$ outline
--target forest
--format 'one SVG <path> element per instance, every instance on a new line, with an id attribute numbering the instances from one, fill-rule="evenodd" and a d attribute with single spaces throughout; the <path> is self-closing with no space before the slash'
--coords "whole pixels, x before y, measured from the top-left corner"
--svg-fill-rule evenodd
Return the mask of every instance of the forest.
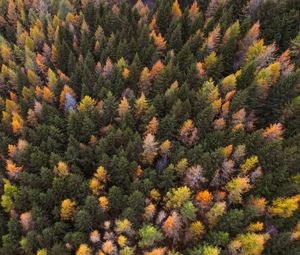
<path id="1" fill-rule="evenodd" d="M 0 255 L 300 255 L 300 0 L 35 0 L 0 0 Z"/>

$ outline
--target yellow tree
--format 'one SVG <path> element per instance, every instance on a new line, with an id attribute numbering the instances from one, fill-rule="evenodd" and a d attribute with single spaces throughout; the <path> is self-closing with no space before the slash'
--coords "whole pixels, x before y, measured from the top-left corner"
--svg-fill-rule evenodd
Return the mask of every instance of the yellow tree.
<path id="1" fill-rule="evenodd" d="M 205 215 L 205 218 L 206 216 L 210 228 L 214 227 L 218 222 L 222 216 L 225 212 L 226 208 L 226 203 L 224 202 L 216 202 L 212 207 Z"/>
<path id="2" fill-rule="evenodd" d="M 78 110 L 81 111 L 89 111 L 93 110 L 97 102 L 89 96 L 85 96 L 81 101 L 78 107 Z"/>
<path id="3" fill-rule="evenodd" d="M 156 211 L 156 206 L 152 203 L 151 203 L 145 207 L 144 215 L 143 215 L 146 220 L 150 221 L 153 217 Z"/>
<path id="4" fill-rule="evenodd" d="M 120 247 L 125 247 L 128 241 L 127 237 L 123 235 L 119 235 L 117 241 Z"/>
<path id="5" fill-rule="evenodd" d="M 154 43 L 156 46 L 159 52 L 160 51 L 161 51 L 165 49 L 166 47 L 166 42 L 164 38 L 161 34 L 162 33 L 155 34 L 157 33 L 153 30 L 150 34 L 150 36 L 154 39 Z"/>
<path id="6" fill-rule="evenodd" d="M 204 62 L 203 66 L 204 70 L 208 70 L 212 68 L 216 64 L 218 59 L 217 58 L 216 52 L 214 51 L 212 51 L 209 55 L 204 58 Z"/>
<path id="7" fill-rule="evenodd" d="M 259 232 L 263 230 L 264 228 L 264 224 L 261 222 L 254 222 L 256 223 L 251 223 L 246 229 L 247 232 Z"/>
<path id="8" fill-rule="evenodd" d="M 205 227 L 203 223 L 200 221 L 195 221 L 191 223 L 188 229 L 187 238 L 189 240 L 200 240 L 202 238 L 205 231 Z"/>
<path id="9" fill-rule="evenodd" d="M 152 164 L 157 154 L 158 150 L 158 144 L 155 140 L 155 139 L 154 135 L 150 134 L 147 134 L 145 138 L 144 137 L 143 148 L 144 150 L 142 154 L 143 161 L 148 164 Z"/>
<path id="10" fill-rule="evenodd" d="M 146 134 L 150 134 L 154 135 L 156 134 L 159 123 L 159 120 L 155 117 L 153 117 L 146 127 L 145 135 Z"/>
<path id="11" fill-rule="evenodd" d="M 226 94 L 226 92 L 234 90 L 236 85 L 236 76 L 233 74 L 226 76 L 222 81 L 222 89 Z"/>
<path id="12" fill-rule="evenodd" d="M 221 254 L 221 249 L 215 246 L 208 245 L 204 245 L 203 249 L 202 250 L 202 255 L 217 255 Z"/>
<path id="13" fill-rule="evenodd" d="M 226 31 L 223 37 L 223 44 L 226 44 L 229 40 L 229 39 L 238 37 L 238 36 L 240 33 L 240 24 L 238 19 L 237 21 L 230 26 Z"/>
<path id="14" fill-rule="evenodd" d="M 233 149 L 233 145 L 231 144 L 227 146 L 223 149 L 223 153 L 226 158 L 230 157 L 230 156 L 232 153 Z"/>
<path id="15" fill-rule="evenodd" d="M 165 253 L 167 249 L 164 247 L 162 248 L 153 248 L 151 251 L 147 251 L 142 254 L 146 255 L 165 255 Z"/>
<path id="16" fill-rule="evenodd" d="M 17 146 L 10 144 L 8 146 L 8 154 L 11 158 L 15 157 L 15 156 L 17 153 Z"/>
<path id="17" fill-rule="evenodd" d="M 7 63 L 11 60 L 12 54 L 10 48 L 5 44 L 1 44 L 0 47 L 1 52 L 1 56 L 4 62 Z"/>
<path id="18" fill-rule="evenodd" d="M 248 64 L 251 61 L 256 59 L 266 48 L 265 44 L 263 39 L 262 39 L 255 43 L 251 46 L 248 48 L 246 56 L 246 60 L 245 60 Z"/>
<path id="19" fill-rule="evenodd" d="M 40 83 L 41 82 L 39 76 L 32 70 L 28 69 L 27 72 L 27 76 L 28 80 L 31 84 L 36 85 Z"/>
<path id="20" fill-rule="evenodd" d="M 6 159 L 6 170 L 9 176 L 13 177 L 17 177 L 23 170 L 23 167 L 18 167 L 12 160 L 8 159 L 7 161 Z"/>
<path id="21" fill-rule="evenodd" d="M 12 123 L 11 121 L 12 129 L 14 134 L 20 134 L 22 132 L 23 128 L 24 122 L 22 118 L 17 112 L 13 112 L 12 115 Z"/>
<path id="22" fill-rule="evenodd" d="M 258 157 L 254 155 L 247 159 L 246 160 L 243 164 L 240 165 L 240 168 L 242 173 L 246 173 L 250 171 L 252 169 L 259 163 L 258 158 Z"/>
<path id="23" fill-rule="evenodd" d="M 46 59 L 43 55 L 39 54 L 37 54 L 36 57 L 36 63 L 41 72 L 46 73 L 47 68 L 46 65 Z"/>
<path id="24" fill-rule="evenodd" d="M 70 174 L 68 165 L 64 162 L 63 161 L 59 161 L 55 167 L 54 166 L 54 171 L 57 175 L 61 177 L 68 176 Z"/>
<path id="25" fill-rule="evenodd" d="M 233 202 L 237 203 L 241 203 L 242 201 L 242 194 L 248 191 L 251 187 L 251 186 L 249 183 L 249 178 L 247 177 L 237 177 L 233 179 L 228 183 L 227 182 L 226 188 L 229 193 L 229 197 Z"/>
<path id="26" fill-rule="evenodd" d="M 55 73 L 51 68 L 48 68 L 47 77 L 48 75 L 47 80 L 48 78 L 48 83 L 49 89 L 50 87 L 53 91 L 56 87 L 58 79 L 56 74 Z"/>
<path id="27" fill-rule="evenodd" d="M 43 88 L 43 98 L 46 102 L 51 103 L 54 101 L 54 95 L 52 91 L 46 86 Z"/>
<path id="28" fill-rule="evenodd" d="M 3 179 L 4 183 L 3 194 L 2 192 L 1 199 L 1 206 L 3 207 L 4 211 L 8 213 L 12 211 L 14 208 L 14 201 L 18 193 L 18 189 L 17 186 L 11 184 L 7 179 Z"/>
<path id="29" fill-rule="evenodd" d="M 150 73 L 152 78 L 154 78 L 163 70 L 164 66 L 164 64 L 160 61 L 162 60 L 158 60 L 152 67 Z"/>
<path id="30" fill-rule="evenodd" d="M 268 140 L 272 140 L 280 138 L 283 133 L 283 127 L 281 123 L 275 123 L 277 124 L 272 124 L 271 126 L 266 128 L 263 133 L 264 138 L 266 138 Z"/>
<path id="31" fill-rule="evenodd" d="M 231 254 L 248 255 L 259 255 L 263 252 L 266 241 L 270 238 L 270 234 L 268 234 L 267 234 L 245 233 L 247 234 L 239 234 L 235 239 L 230 242 L 228 247 Z"/>
<path id="32" fill-rule="evenodd" d="M 124 79 L 127 79 L 129 76 L 130 72 L 128 68 L 126 67 L 125 67 L 122 72 L 122 75 Z"/>
<path id="33" fill-rule="evenodd" d="M 62 201 L 60 209 L 60 215 L 63 221 L 64 220 L 71 220 L 73 217 L 75 213 L 76 209 L 76 202 L 75 202 L 70 199 L 66 199 Z"/>
<path id="34" fill-rule="evenodd" d="M 130 106 L 128 101 L 126 97 L 123 97 L 119 105 L 118 106 L 118 114 L 120 118 L 123 118 L 130 109 Z"/>
<path id="35" fill-rule="evenodd" d="M 256 43 L 259 37 L 260 33 L 260 24 L 258 20 L 250 29 L 245 36 L 239 43 L 239 47 L 240 49 L 239 53 L 240 59 L 238 64 L 241 64 L 243 61 L 247 52 L 248 48 L 255 43 Z"/>
<path id="36" fill-rule="evenodd" d="M 276 198 L 272 203 L 272 207 L 271 205 L 268 209 L 268 213 L 274 216 L 276 216 L 286 218 L 291 217 L 294 213 L 299 207 L 300 195 L 296 195 L 291 197 L 285 198 Z"/>
<path id="37" fill-rule="evenodd" d="M 138 11 L 138 13 L 142 16 L 140 17 L 144 17 L 147 14 L 149 10 L 148 6 L 144 4 L 142 0 L 138 0 L 134 6 L 133 5 L 133 9 Z"/>
<path id="38" fill-rule="evenodd" d="M 101 207 L 104 211 L 107 211 L 109 206 L 109 202 L 106 196 L 100 196 L 98 200 Z"/>
<path id="39" fill-rule="evenodd" d="M 177 90 L 178 92 L 178 89 L 179 85 L 177 80 L 175 80 L 166 91 L 165 94 L 167 97 L 172 96 Z"/>
<path id="40" fill-rule="evenodd" d="M 179 5 L 178 0 L 175 0 L 172 6 L 172 13 L 173 17 L 178 18 L 182 16 L 182 12 Z"/>
<path id="41" fill-rule="evenodd" d="M 172 145 L 170 141 L 167 139 L 168 140 L 163 141 L 160 146 L 159 149 L 161 155 L 168 155 L 170 151 Z"/>
<path id="42" fill-rule="evenodd" d="M 213 111 L 215 114 L 219 113 L 219 112 L 221 109 L 222 103 L 222 99 L 220 98 L 212 102 L 211 106 Z"/>
<path id="43" fill-rule="evenodd" d="M 31 37 L 33 41 L 35 46 L 37 47 L 42 45 L 45 38 L 45 36 L 42 29 L 42 23 L 38 18 L 34 25 L 30 27 L 30 37 Z"/>
<path id="44" fill-rule="evenodd" d="M 15 102 L 12 100 L 6 99 L 5 102 L 5 106 L 6 112 L 10 114 L 14 112 L 19 112 L 20 110 L 19 105 Z"/>
<path id="45" fill-rule="evenodd" d="M 92 255 L 92 251 L 90 247 L 86 244 L 81 244 L 76 252 L 76 255 Z"/>
<path id="46" fill-rule="evenodd" d="M 261 69 L 256 76 L 256 80 L 258 84 L 257 91 L 258 96 L 263 99 L 267 97 L 270 87 L 274 85 L 278 80 L 280 77 L 280 66 L 279 62 L 276 62 L 271 64 L 267 67 Z M 268 50 L 268 48 L 264 46 L 258 47 L 259 43 L 249 48 L 249 54 L 252 53 L 254 59 L 255 58 L 259 57 L 262 55 Z"/>
<path id="47" fill-rule="evenodd" d="M 36 254 L 37 255 L 47 255 L 47 249 L 39 249 Z"/>
<path id="48" fill-rule="evenodd" d="M 222 105 L 222 116 L 224 116 L 228 115 L 229 111 L 230 103 L 231 102 L 227 101 Z"/>
<path id="49" fill-rule="evenodd" d="M 137 117 L 140 117 L 148 108 L 148 102 L 143 92 L 140 97 L 136 100 L 135 105 L 135 110 Z"/>
<path id="50" fill-rule="evenodd" d="M 151 87 L 151 75 L 149 69 L 146 67 L 144 67 L 140 75 L 139 82 L 140 91 L 144 93 L 146 95 L 148 95 Z"/>
<path id="51" fill-rule="evenodd" d="M 190 119 L 189 119 L 185 121 L 179 131 L 180 139 L 183 142 L 189 145 L 191 145 L 197 142 L 199 138 L 198 135 L 198 131 L 196 127 L 194 125 L 193 121 Z"/>
<path id="52" fill-rule="evenodd" d="M 189 201 L 191 197 L 191 193 L 190 189 L 186 186 L 182 186 L 184 187 L 174 188 L 171 189 L 171 190 L 167 192 L 166 196 L 164 199 L 166 202 L 166 207 L 169 208 L 180 208 L 185 202 Z"/>
<path id="53" fill-rule="evenodd" d="M 139 177 L 142 175 L 143 171 L 142 167 L 139 165 L 138 166 L 136 170 L 136 176 Z"/>
<path id="54" fill-rule="evenodd" d="M 300 222 L 299 220 L 296 226 L 293 230 L 291 236 L 291 240 L 294 241 L 300 240 Z"/>
<path id="55" fill-rule="evenodd" d="M 186 170 L 188 167 L 188 160 L 185 158 L 181 159 L 177 164 L 175 170 L 176 168 L 176 170 L 179 174 L 183 174 Z"/>
<path id="56" fill-rule="evenodd" d="M 131 235 L 134 233 L 132 226 L 132 224 L 129 220 L 125 218 L 126 219 L 119 220 L 121 219 L 117 219 L 115 222 L 115 229 L 114 229 L 116 233 L 120 234 L 124 234 Z"/>
<path id="57" fill-rule="evenodd" d="M 150 198 L 155 201 L 158 201 L 159 200 L 161 196 L 158 190 L 156 189 L 152 189 L 150 192 Z"/>
<path id="58" fill-rule="evenodd" d="M 189 15 L 192 20 L 194 20 L 199 13 L 199 9 L 197 1 L 195 0 L 191 6 L 189 10 Z"/>

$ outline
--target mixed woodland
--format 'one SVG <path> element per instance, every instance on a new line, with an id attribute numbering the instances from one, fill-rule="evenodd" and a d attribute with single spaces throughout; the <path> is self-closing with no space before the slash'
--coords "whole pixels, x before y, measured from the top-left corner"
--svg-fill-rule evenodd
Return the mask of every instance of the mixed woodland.
<path id="1" fill-rule="evenodd" d="M 0 0 L 0 255 L 262 255 L 296 255 L 300 253 L 300 0 L 188 0 L 131 1 L 109 0 Z"/>

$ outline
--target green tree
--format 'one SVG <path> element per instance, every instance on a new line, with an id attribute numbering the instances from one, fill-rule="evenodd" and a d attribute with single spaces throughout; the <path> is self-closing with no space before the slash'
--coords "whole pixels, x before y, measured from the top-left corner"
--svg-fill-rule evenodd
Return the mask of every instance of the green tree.
<path id="1" fill-rule="evenodd" d="M 140 239 L 139 243 L 138 243 L 141 248 L 146 247 L 152 246 L 154 244 L 162 240 L 163 235 L 162 234 L 162 233 L 153 226 L 151 225 L 145 225 L 141 228 L 139 229 L 139 233 Z"/>

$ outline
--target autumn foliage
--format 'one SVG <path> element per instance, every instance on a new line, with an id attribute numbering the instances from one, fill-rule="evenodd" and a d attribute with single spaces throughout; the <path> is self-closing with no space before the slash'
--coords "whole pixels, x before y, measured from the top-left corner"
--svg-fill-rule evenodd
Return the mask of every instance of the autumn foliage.
<path id="1" fill-rule="evenodd" d="M 300 230 L 300 44 L 299 1 L 291 0 L 191 0 L 140 0 L 132 1 L 110 0 L 3 0 L 0 4 L 0 255 L 268 255 L 299 254 Z"/>

